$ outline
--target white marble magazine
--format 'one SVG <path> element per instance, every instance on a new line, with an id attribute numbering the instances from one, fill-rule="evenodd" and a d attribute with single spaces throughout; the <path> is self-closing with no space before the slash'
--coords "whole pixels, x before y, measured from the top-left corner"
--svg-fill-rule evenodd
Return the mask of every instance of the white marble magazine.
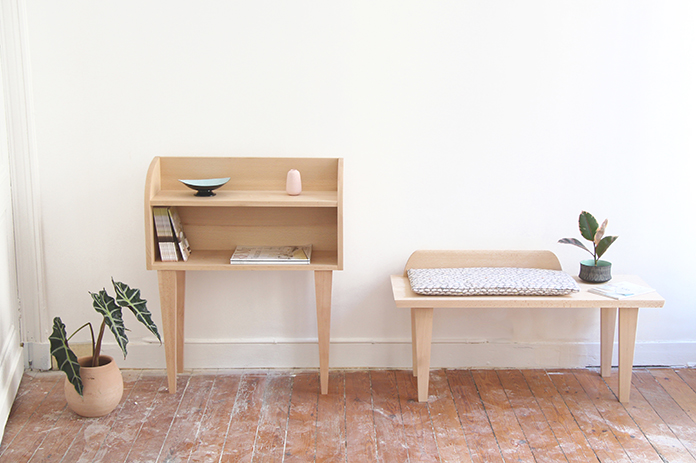
<path id="1" fill-rule="evenodd" d="M 619 282 L 617 283 L 607 283 L 590 288 L 588 291 L 592 293 L 615 299 L 624 299 L 630 297 L 649 293 L 655 291 L 653 288 L 648 287 L 629 282 Z"/>
<path id="2" fill-rule="evenodd" d="M 230 264 L 309 264 L 311 260 L 312 245 L 303 245 L 301 246 L 237 246 L 230 260 Z"/>

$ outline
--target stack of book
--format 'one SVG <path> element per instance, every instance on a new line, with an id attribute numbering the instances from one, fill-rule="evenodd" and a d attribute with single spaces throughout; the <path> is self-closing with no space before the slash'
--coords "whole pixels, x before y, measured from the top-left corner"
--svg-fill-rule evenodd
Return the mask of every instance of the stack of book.
<path id="1" fill-rule="evenodd" d="M 163 262 L 172 262 L 180 260 L 187 261 L 191 253 L 191 249 L 188 241 L 185 235 L 180 217 L 175 207 L 153 207 L 153 215 L 160 257 Z"/>

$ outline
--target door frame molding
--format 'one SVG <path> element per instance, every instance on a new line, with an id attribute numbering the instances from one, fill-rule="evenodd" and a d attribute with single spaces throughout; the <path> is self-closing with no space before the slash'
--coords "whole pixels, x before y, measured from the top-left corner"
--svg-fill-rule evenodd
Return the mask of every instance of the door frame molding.
<path id="1" fill-rule="evenodd" d="M 21 341 L 26 348 L 24 354 L 25 368 L 50 369 L 51 364 L 48 338 L 51 326 L 46 302 L 45 271 L 38 173 L 37 145 L 35 134 L 33 99 L 26 4 L 24 0 L 0 0 L 0 21 L 2 26 L 0 36 L 0 59 L 3 70 L 5 105 L 13 208 L 18 300 L 20 305 L 20 331 Z"/>

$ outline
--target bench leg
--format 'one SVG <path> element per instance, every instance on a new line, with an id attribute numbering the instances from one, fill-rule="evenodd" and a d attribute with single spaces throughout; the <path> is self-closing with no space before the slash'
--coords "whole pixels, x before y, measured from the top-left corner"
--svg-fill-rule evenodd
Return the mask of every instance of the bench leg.
<path id="1" fill-rule="evenodd" d="M 615 331 L 616 328 L 617 308 L 601 308 L 601 321 L 600 362 L 600 371 L 602 377 L 609 377 L 611 373 L 613 348 Z"/>
<path id="2" fill-rule="evenodd" d="M 418 402 L 427 402 L 428 396 L 429 376 L 431 349 L 433 318 L 433 308 L 411 308 L 412 320 L 412 334 L 413 348 L 414 372 L 417 377 L 418 397 Z"/>
<path id="3" fill-rule="evenodd" d="M 639 308 L 621 308 L 619 311 L 619 348 L 619 400 L 622 403 L 628 403 L 629 401 L 635 345 L 637 322 Z"/>
<path id="4" fill-rule="evenodd" d="M 418 365 L 417 352 L 416 323 L 416 309 L 411 308 L 411 323 L 412 345 L 412 358 L 413 376 L 416 377 L 418 376 Z"/>

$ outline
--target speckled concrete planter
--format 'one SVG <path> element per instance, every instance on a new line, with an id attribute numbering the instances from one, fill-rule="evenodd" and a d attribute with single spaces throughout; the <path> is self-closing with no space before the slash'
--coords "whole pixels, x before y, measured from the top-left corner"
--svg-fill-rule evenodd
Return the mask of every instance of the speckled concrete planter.
<path id="1" fill-rule="evenodd" d="M 580 261 L 580 269 L 579 278 L 584 281 L 591 283 L 601 283 L 609 281 L 611 278 L 611 263 L 606 261 L 599 260 L 595 266 L 594 259 Z"/>

